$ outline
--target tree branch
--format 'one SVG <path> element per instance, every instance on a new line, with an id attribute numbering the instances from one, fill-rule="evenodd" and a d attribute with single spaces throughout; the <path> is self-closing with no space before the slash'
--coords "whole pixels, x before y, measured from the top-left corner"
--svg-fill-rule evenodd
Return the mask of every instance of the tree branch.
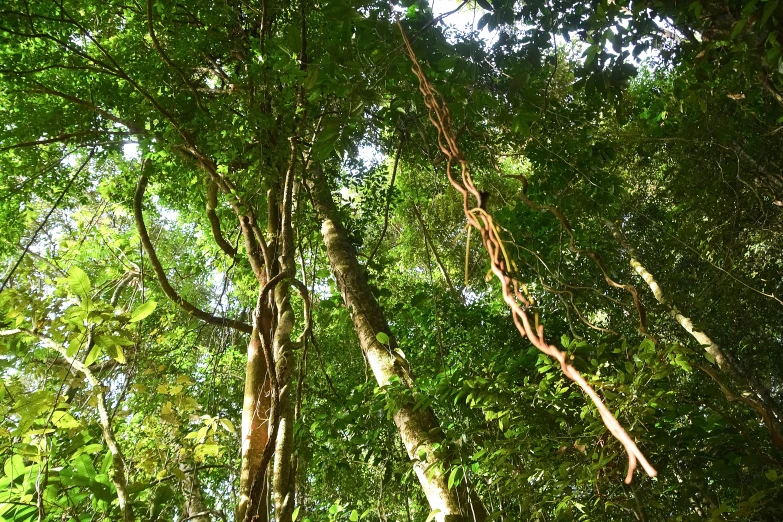
<path id="1" fill-rule="evenodd" d="M 134 214 L 142 245 L 150 260 L 161 288 L 166 296 L 191 315 L 209 324 L 232 328 L 245 333 L 252 333 L 252 327 L 244 322 L 216 316 L 198 308 L 179 295 L 169 282 L 151 241 L 143 218 L 142 203 L 145 190 L 149 180 L 143 171 L 146 166 L 142 166 L 142 173 L 134 196 Z"/>
<path id="2" fill-rule="evenodd" d="M 75 138 L 79 138 L 94 135 L 112 134 L 117 135 L 127 135 L 127 133 L 121 132 L 93 130 L 91 131 L 82 131 L 78 132 L 61 134 L 51 138 L 46 138 L 35 141 L 23 142 L 8 146 L 0 147 L 0 152 L 20 148 L 32 147 L 54 143 L 61 142 L 66 143 Z"/>
<path id="3" fill-rule="evenodd" d="M 109 120 L 124 126 L 130 130 L 134 134 L 144 135 L 148 133 L 141 126 L 117 116 L 106 110 L 88 101 L 82 99 L 56 90 L 46 86 L 38 82 L 34 82 L 39 87 L 32 92 L 39 92 L 59 97 L 65 100 L 84 107 Z"/>
<path id="4" fill-rule="evenodd" d="M 130 522 L 134 520 L 125 473 L 125 463 L 123 454 L 114 434 L 106 407 L 106 401 L 102 383 L 84 363 L 73 357 L 68 356 L 66 348 L 60 344 L 31 330 L 25 329 L 15 329 L 11 330 L 0 331 L 0 336 L 23 334 L 36 338 L 46 347 L 56 351 L 74 368 L 83 374 L 94 390 L 96 394 L 100 423 L 104 438 L 112 456 L 113 471 L 110 477 L 115 486 L 123 521 Z"/>
<path id="5" fill-rule="evenodd" d="M 237 254 L 236 250 L 224 237 L 221 230 L 220 221 L 215 210 L 217 206 L 217 194 L 218 186 L 214 181 L 209 180 L 207 185 L 206 198 L 206 211 L 214 238 L 220 249 L 230 257 L 234 258 Z"/>
<path id="6" fill-rule="evenodd" d="M 149 33 L 154 47 L 165 63 L 175 70 L 179 75 L 188 89 L 191 91 L 197 104 L 200 109 L 205 110 L 201 103 L 200 98 L 195 88 L 182 69 L 175 64 L 166 53 L 160 43 L 155 33 L 153 22 L 153 0 L 147 0 L 146 5 L 146 10 Z"/>
<path id="7" fill-rule="evenodd" d="M 67 184 L 42 222 L 37 228 L 20 256 L 5 278 L 0 288 L 0 292 L 5 289 L 8 283 L 40 232 L 47 223 L 52 214 L 57 208 L 75 180 L 93 157 L 95 150 L 93 149 L 88 157 L 70 179 Z"/>

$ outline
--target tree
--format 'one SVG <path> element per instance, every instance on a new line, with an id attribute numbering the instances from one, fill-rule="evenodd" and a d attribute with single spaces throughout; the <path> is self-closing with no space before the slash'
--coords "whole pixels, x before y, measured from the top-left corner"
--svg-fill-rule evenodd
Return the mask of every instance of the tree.
<path id="1" fill-rule="evenodd" d="M 88 2 L 13 2 L 1 12 L 0 85 L 3 239 L 2 395 L 0 517 L 13 520 L 110 519 L 358 520 L 372 515 L 384 520 L 606 519 L 727 516 L 770 520 L 779 497 L 780 362 L 774 351 L 780 336 L 780 169 L 769 152 L 779 145 L 779 3 L 673 6 L 600 2 L 481 2 L 473 8 L 478 27 L 495 31 L 492 42 L 451 27 L 425 3 L 347 2 Z M 655 303 L 661 296 L 636 287 L 626 256 L 639 257 L 691 319 L 722 317 L 705 330 L 731 363 L 715 361 L 733 383 L 718 378 L 699 348 Z M 637 460 L 658 479 L 629 483 Z M 661 49 L 647 65 L 632 58 L 661 40 Z M 623 471 L 623 448 L 632 462 Z"/>

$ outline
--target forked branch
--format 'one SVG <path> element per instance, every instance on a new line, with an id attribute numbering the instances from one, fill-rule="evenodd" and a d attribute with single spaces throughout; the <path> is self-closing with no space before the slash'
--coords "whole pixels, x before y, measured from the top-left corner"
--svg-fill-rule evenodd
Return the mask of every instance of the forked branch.
<path id="1" fill-rule="evenodd" d="M 167 297 L 191 315 L 209 324 L 232 328 L 245 333 L 252 333 L 252 327 L 244 322 L 217 316 L 202 310 L 186 300 L 172 287 L 161 264 L 151 240 L 144 222 L 142 206 L 143 198 L 149 179 L 144 171 L 147 165 L 142 165 L 142 173 L 137 186 L 134 199 L 134 215 L 142 245 L 149 258 L 161 288 Z"/>

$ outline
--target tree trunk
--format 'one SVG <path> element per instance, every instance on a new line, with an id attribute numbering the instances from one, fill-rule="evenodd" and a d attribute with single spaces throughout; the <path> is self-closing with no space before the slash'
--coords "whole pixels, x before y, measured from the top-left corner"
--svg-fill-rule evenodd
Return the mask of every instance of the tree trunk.
<path id="1" fill-rule="evenodd" d="M 259 471 L 262 455 L 268 439 L 268 416 L 270 405 L 270 386 L 267 376 L 267 369 L 258 332 L 254 330 L 248 347 L 241 433 L 242 438 L 239 501 L 236 518 L 240 522 L 245 520 L 249 504 L 253 506 L 252 516 L 258 516 L 258 522 L 266 522 L 268 518 L 268 508 L 265 488 L 261 489 L 259 498 L 251 498 L 254 479 Z M 270 322 L 268 316 L 265 322 Z M 263 474 L 259 477 L 263 479 Z"/>
<path id="2" fill-rule="evenodd" d="M 292 470 L 293 462 L 294 394 L 292 394 L 293 384 L 292 377 L 296 362 L 291 335 L 294 324 L 294 314 L 290 301 L 290 280 L 296 277 L 295 252 L 292 223 L 293 195 L 293 180 L 295 167 L 296 151 L 292 142 L 290 162 L 283 186 L 282 209 L 280 221 L 280 233 L 278 238 L 279 250 L 280 273 L 288 274 L 286 278 L 274 288 L 274 298 L 278 320 L 274 335 L 273 347 L 277 377 L 280 389 L 280 413 L 273 469 L 273 492 L 276 522 L 291 522 L 294 508 L 295 492 Z"/>
<path id="3" fill-rule="evenodd" d="M 189 469 L 184 463 L 180 463 L 180 469 L 184 474 L 181 483 L 184 500 L 185 515 L 190 522 L 211 522 L 210 511 L 204 503 L 200 484 L 198 480 L 197 471 L 194 469 Z"/>
<path id="4" fill-rule="evenodd" d="M 347 233 L 341 222 L 327 183 L 319 166 L 315 165 L 310 171 L 309 187 L 315 209 L 322 223 L 322 232 L 331 268 L 346 305 L 351 311 L 353 323 L 362 348 L 379 386 L 384 387 L 389 385 L 395 377 L 408 389 L 413 390 L 413 382 L 407 361 L 401 355 L 382 310 L 371 292 Z M 486 518 L 486 512 L 480 500 L 464 483 L 449 489 L 447 483 L 448 464 L 435 449 L 444 443 L 444 437 L 432 410 L 428 407 L 416 409 L 414 400 L 408 400 L 402 404 L 394 414 L 394 420 L 404 445 L 432 510 L 438 510 L 435 520 L 439 522 L 482 521 Z M 388 344 L 382 344 L 376 336 L 381 333 L 388 335 Z"/>
<path id="5" fill-rule="evenodd" d="M 764 386 L 752 374 L 745 371 L 731 353 L 727 352 L 710 338 L 706 333 L 695 328 L 690 318 L 682 314 L 673 303 L 667 300 L 659 284 L 654 277 L 638 259 L 636 251 L 628 242 L 617 225 L 612 222 L 606 222 L 618 244 L 628 252 L 631 267 L 647 284 L 658 302 L 667 308 L 671 317 L 700 344 L 714 362 L 720 372 L 705 370 L 721 388 L 725 396 L 731 401 L 738 400 L 745 403 L 758 413 L 768 430 L 773 444 L 779 448 L 783 448 L 783 412 Z M 739 395 L 733 394 L 726 385 L 727 380 L 732 380 L 740 390 Z"/>

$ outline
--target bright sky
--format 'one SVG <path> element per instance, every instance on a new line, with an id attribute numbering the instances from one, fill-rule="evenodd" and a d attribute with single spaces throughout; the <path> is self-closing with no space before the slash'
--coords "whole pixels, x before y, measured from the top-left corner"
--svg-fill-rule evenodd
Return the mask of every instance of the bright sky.
<path id="1" fill-rule="evenodd" d="M 465 6 L 457 12 L 448 16 L 443 21 L 444 24 L 463 30 L 475 30 L 478 20 L 487 12 L 479 7 L 473 7 Z M 454 0 L 433 0 L 431 4 L 434 16 L 436 17 L 453 10 L 457 8 L 462 2 Z M 490 45 L 497 37 L 497 33 L 490 33 L 485 25 L 478 36 Z"/>

